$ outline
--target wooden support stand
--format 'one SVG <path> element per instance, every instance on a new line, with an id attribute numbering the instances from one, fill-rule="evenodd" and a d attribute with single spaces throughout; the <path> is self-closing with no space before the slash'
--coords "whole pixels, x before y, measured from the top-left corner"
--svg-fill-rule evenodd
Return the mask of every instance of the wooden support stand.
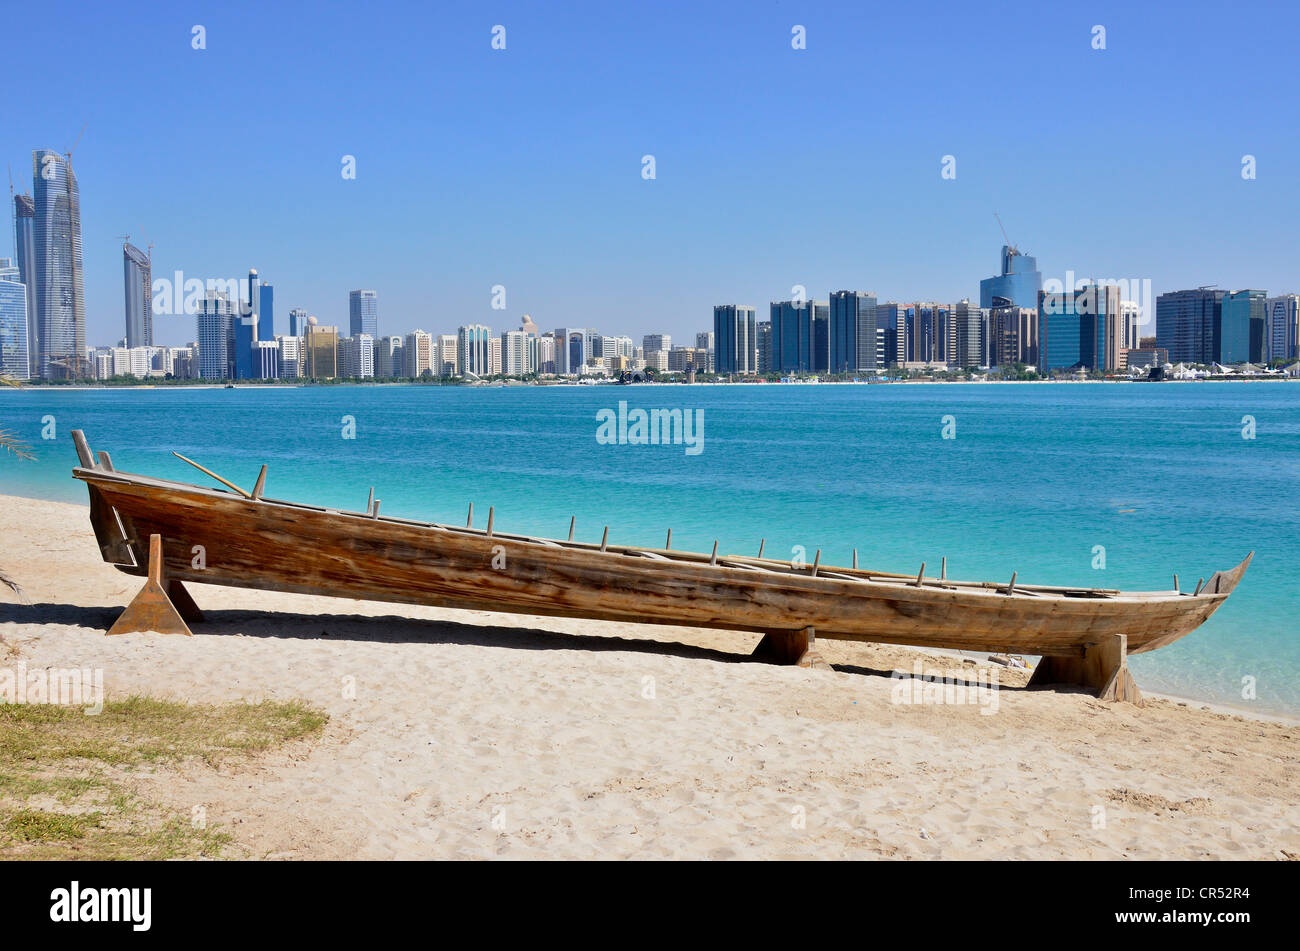
<path id="1" fill-rule="evenodd" d="M 185 620 L 202 620 L 202 614 L 185 588 L 176 580 L 164 583 L 164 569 L 161 534 L 150 535 L 148 573 L 145 585 L 130 603 L 107 633 L 113 635 L 150 631 L 158 633 L 192 635 Z"/>
<path id="2" fill-rule="evenodd" d="M 815 645 L 815 629 L 810 626 L 796 631 L 778 631 L 766 633 L 751 655 L 755 659 L 775 664 L 823 669 L 831 669 L 829 664 L 822 658 Z"/>
<path id="3" fill-rule="evenodd" d="M 1127 666 L 1127 636 L 1122 634 L 1102 635 L 1098 642 L 1085 647 L 1080 655 L 1067 657 L 1055 656 L 1044 656 L 1035 670 L 1028 686 L 1034 688 L 1060 684 L 1081 686 L 1095 690 L 1098 699 L 1110 701 L 1126 701 L 1141 705 L 1142 696 Z"/>

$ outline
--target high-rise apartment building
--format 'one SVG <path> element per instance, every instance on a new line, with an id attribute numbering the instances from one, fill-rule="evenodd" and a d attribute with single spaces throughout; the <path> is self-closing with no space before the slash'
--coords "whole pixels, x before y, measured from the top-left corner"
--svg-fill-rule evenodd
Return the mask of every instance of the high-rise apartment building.
<path id="1" fill-rule="evenodd" d="M 701 332 L 696 334 L 696 349 L 702 349 L 707 351 L 709 355 L 709 360 L 706 372 L 715 372 L 715 336 L 713 331 Z"/>
<path id="2" fill-rule="evenodd" d="M 207 290 L 199 305 L 196 317 L 199 354 L 199 376 L 203 379 L 223 380 L 235 378 L 234 353 L 234 327 L 236 305 L 225 291 Z"/>
<path id="3" fill-rule="evenodd" d="M 974 305 L 965 299 L 957 303 L 951 315 L 953 330 L 952 353 L 945 363 L 957 369 L 969 369 L 989 366 L 990 335 L 988 325 L 989 311 Z M 940 361 L 934 357 L 926 357 L 925 362 L 935 363 Z"/>
<path id="4" fill-rule="evenodd" d="M 361 333 L 350 336 L 339 341 L 339 377 L 351 379 L 367 379 L 376 377 L 374 355 L 375 340 L 368 334 Z"/>
<path id="5" fill-rule="evenodd" d="M 303 350 L 303 339 L 295 334 L 286 336 L 278 336 L 274 339 L 279 348 L 279 375 L 281 379 L 296 379 L 301 377 L 304 371 Z"/>
<path id="6" fill-rule="evenodd" d="M 0 258 L 0 375 L 19 380 L 26 380 L 31 376 L 28 352 L 28 325 L 27 288 L 20 278 L 19 268 L 8 258 Z"/>
<path id="7" fill-rule="evenodd" d="M 442 377 L 454 377 L 460 375 L 458 344 L 458 336 L 453 334 L 443 334 L 436 337 L 433 368 L 434 375 Z"/>
<path id="8" fill-rule="evenodd" d="M 403 339 L 394 335 L 376 339 L 374 345 L 374 377 L 382 379 L 399 378 L 404 376 L 404 367 L 402 361 Z"/>
<path id="9" fill-rule="evenodd" d="M 419 378 L 426 375 L 433 376 L 437 375 L 433 362 L 433 338 L 425 331 L 417 329 L 406 335 L 403 348 L 404 376 L 412 378 Z"/>

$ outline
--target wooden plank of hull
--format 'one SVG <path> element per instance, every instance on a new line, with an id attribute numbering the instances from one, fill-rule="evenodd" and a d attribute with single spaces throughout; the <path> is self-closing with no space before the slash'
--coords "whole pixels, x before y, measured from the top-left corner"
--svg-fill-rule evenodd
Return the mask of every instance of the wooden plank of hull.
<path id="1" fill-rule="evenodd" d="M 133 549 L 141 555 L 143 538 L 160 533 L 169 574 L 177 579 L 312 594 L 526 614 L 668 624 L 766 633 L 814 628 L 821 637 L 933 647 L 1069 656 L 1107 634 L 1126 634 L 1135 651 L 1151 641 L 1168 642 L 1193 630 L 1217 608 L 1227 593 L 1090 599 L 1030 597 L 979 588 L 947 588 L 751 570 L 691 561 L 661 561 L 611 549 L 608 553 L 498 534 L 489 539 L 479 532 L 288 505 L 270 500 L 253 503 L 221 491 L 78 469 L 123 516 Z M 207 569 L 192 569 L 189 550 L 198 543 L 207 549 Z M 493 545 L 505 548 L 505 568 L 492 569 Z"/>

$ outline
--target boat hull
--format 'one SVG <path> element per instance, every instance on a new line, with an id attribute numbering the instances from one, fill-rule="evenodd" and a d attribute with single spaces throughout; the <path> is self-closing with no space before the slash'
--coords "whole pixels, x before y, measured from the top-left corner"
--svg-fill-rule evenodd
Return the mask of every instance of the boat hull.
<path id="1" fill-rule="evenodd" d="M 817 637 L 953 649 L 1072 656 L 1114 634 L 1126 634 L 1129 654 L 1166 645 L 1198 627 L 1221 605 L 1247 565 L 1215 575 L 1201 593 L 1154 592 L 1097 596 L 1063 596 L 926 579 L 920 586 L 899 578 L 826 567 L 794 570 L 783 563 L 728 557 L 686 556 L 677 552 L 573 544 L 317 508 L 94 468 L 77 468 L 73 474 L 91 487 L 92 517 L 105 558 L 130 573 L 145 575 L 149 536 L 160 534 L 166 575 L 176 580 L 327 596 L 531 615 L 590 618 L 767 633 L 814 627 Z"/>

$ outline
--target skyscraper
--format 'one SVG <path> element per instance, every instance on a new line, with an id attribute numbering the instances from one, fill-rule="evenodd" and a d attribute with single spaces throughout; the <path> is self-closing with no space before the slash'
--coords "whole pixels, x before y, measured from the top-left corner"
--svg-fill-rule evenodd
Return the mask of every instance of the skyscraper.
<path id="1" fill-rule="evenodd" d="M 845 290 L 831 293 L 829 305 L 829 370 L 834 374 L 876 368 L 876 295 L 868 292 Z"/>
<path id="2" fill-rule="evenodd" d="M 990 364 L 989 353 L 988 311 L 974 306 L 968 299 L 958 302 L 951 316 L 954 331 L 952 352 L 944 362 L 957 369 L 981 368 Z M 936 357 L 925 357 L 926 362 L 938 362 Z"/>
<path id="3" fill-rule="evenodd" d="M 89 376 L 85 354 L 85 318 L 79 192 L 75 174 L 63 156 L 51 150 L 43 149 L 33 151 L 34 192 L 33 199 L 33 250 L 40 348 L 34 377 L 63 379 Z"/>
<path id="4" fill-rule="evenodd" d="M 311 322 L 309 318 L 304 339 L 305 376 L 311 379 L 332 379 L 338 376 L 338 328 L 334 326 L 323 326 Z"/>
<path id="5" fill-rule="evenodd" d="M 404 376 L 404 368 L 402 364 L 402 338 L 393 336 L 377 339 L 374 343 L 374 355 L 373 360 L 375 377 L 381 379 L 396 378 Z"/>
<path id="6" fill-rule="evenodd" d="M 235 305 L 224 291 L 208 290 L 200 302 L 197 317 L 197 339 L 199 350 L 199 378 L 220 380 L 234 378 L 233 339 L 233 324 L 236 318 Z"/>
<path id="7" fill-rule="evenodd" d="M 1018 362 L 1035 367 L 1038 363 L 1038 317 L 1036 309 L 1009 306 L 992 309 L 989 313 L 988 326 L 991 337 L 989 348 L 992 365 L 1000 367 L 1011 367 Z"/>
<path id="8" fill-rule="evenodd" d="M 1167 349 L 1171 363 L 1196 363 L 1207 364 L 1219 361 L 1221 356 L 1222 306 L 1225 291 L 1210 287 L 1168 292 L 1158 296 L 1156 304 L 1156 325 L 1157 347 Z"/>
<path id="9" fill-rule="evenodd" d="M 1264 359 L 1271 361 L 1284 360 L 1288 361 L 1300 358 L 1300 295 L 1288 294 L 1266 299 L 1266 338 L 1267 352 Z"/>
<path id="10" fill-rule="evenodd" d="M 260 308 L 258 326 L 258 342 L 274 341 L 274 306 L 273 302 L 274 294 L 273 284 L 262 280 L 260 287 Z"/>
<path id="11" fill-rule="evenodd" d="M 974 364 L 953 364 L 955 354 L 950 351 L 957 345 L 958 330 L 953 319 L 952 307 L 932 302 L 918 302 L 905 309 L 903 333 L 904 362 L 981 366 L 986 363 L 982 360 Z M 964 302 L 968 309 L 973 307 L 968 300 Z M 962 354 L 961 358 L 966 359 L 970 354 Z"/>
<path id="12" fill-rule="evenodd" d="M 377 338 L 377 293 L 373 290 L 358 289 L 351 291 L 349 297 L 350 331 L 351 335 L 366 334 Z"/>
<path id="13" fill-rule="evenodd" d="M 358 379 L 375 377 L 375 341 L 369 334 L 355 334 L 338 342 L 339 377 Z"/>
<path id="14" fill-rule="evenodd" d="M 1039 317 L 1039 368 L 1045 373 L 1055 370 L 1079 368 L 1097 371 L 1119 369 L 1124 359 L 1124 328 L 1119 285 L 1086 283 L 1080 287 L 1060 293 L 1040 292 Z"/>
<path id="15" fill-rule="evenodd" d="M 717 373 L 724 374 L 754 374 L 757 369 L 757 333 L 755 308 L 749 305 L 715 305 L 714 313 L 715 365 Z"/>
<path id="16" fill-rule="evenodd" d="M 905 346 L 908 308 L 896 302 L 878 303 L 876 310 L 876 367 L 885 368 L 899 364 L 906 360 Z"/>
<path id="17" fill-rule="evenodd" d="M 433 339 L 429 333 L 417 329 L 406 335 L 403 351 L 404 367 L 404 377 L 417 378 L 427 374 L 433 376 L 438 375 L 433 365 Z"/>
<path id="18" fill-rule="evenodd" d="M 757 343 L 756 352 L 756 373 L 765 375 L 771 372 L 772 346 L 771 321 L 757 321 L 756 328 Z M 711 355 L 711 360 L 716 360 L 716 355 Z M 711 364 L 716 367 L 716 362 Z"/>
<path id="19" fill-rule="evenodd" d="M 289 311 L 289 336 L 300 337 L 305 335 L 305 330 L 308 314 L 304 309 L 296 308 Z"/>
<path id="20" fill-rule="evenodd" d="M 1004 245 L 1001 252 L 1001 271 L 1000 275 L 980 280 L 980 307 L 986 309 L 1007 305 L 1037 309 L 1039 304 L 1039 295 L 1042 285 L 1042 276 L 1037 267 L 1036 258 L 1022 254 L 1017 248 Z"/>
<path id="21" fill-rule="evenodd" d="M 434 342 L 433 353 L 433 372 L 435 376 L 446 377 L 451 377 L 459 375 L 459 360 L 457 347 L 458 339 L 456 335 L 444 334 L 438 336 Z"/>
<path id="22" fill-rule="evenodd" d="M 153 346 L 152 293 L 151 260 L 145 253 L 129 243 L 124 243 L 125 338 L 127 348 Z"/>
<path id="23" fill-rule="evenodd" d="M 474 374 L 480 377 L 491 375 L 490 347 L 491 329 L 484 325 L 466 325 L 458 328 L 458 361 L 462 375 Z"/>
<path id="24" fill-rule="evenodd" d="M 260 285 L 257 269 L 250 269 L 246 286 L 246 293 L 247 301 L 239 307 L 241 316 L 251 318 L 252 336 L 253 341 L 260 339 L 257 330 L 257 326 L 260 319 L 260 304 L 261 300 Z"/>
<path id="25" fill-rule="evenodd" d="M 829 363 L 829 302 L 792 301 L 770 303 L 772 369 L 775 373 L 827 371 Z"/>
<path id="26" fill-rule="evenodd" d="M 1240 290 L 1228 293 L 1224 296 L 1221 307 L 1220 353 L 1215 357 L 1218 362 L 1225 364 L 1233 364 L 1246 362 L 1259 363 L 1264 361 L 1264 339 L 1265 311 L 1267 295 L 1264 290 Z"/>
<path id="27" fill-rule="evenodd" d="M 31 376 L 28 356 L 27 289 L 20 279 L 19 269 L 7 258 L 0 258 L 0 374 L 19 380 L 27 380 Z"/>
<path id="28" fill-rule="evenodd" d="M 19 278 L 26 288 L 27 309 L 26 322 L 28 338 L 27 349 L 30 376 L 37 377 L 39 370 L 40 339 L 37 305 L 34 236 L 35 205 L 31 194 L 14 195 L 14 238 Z"/>

